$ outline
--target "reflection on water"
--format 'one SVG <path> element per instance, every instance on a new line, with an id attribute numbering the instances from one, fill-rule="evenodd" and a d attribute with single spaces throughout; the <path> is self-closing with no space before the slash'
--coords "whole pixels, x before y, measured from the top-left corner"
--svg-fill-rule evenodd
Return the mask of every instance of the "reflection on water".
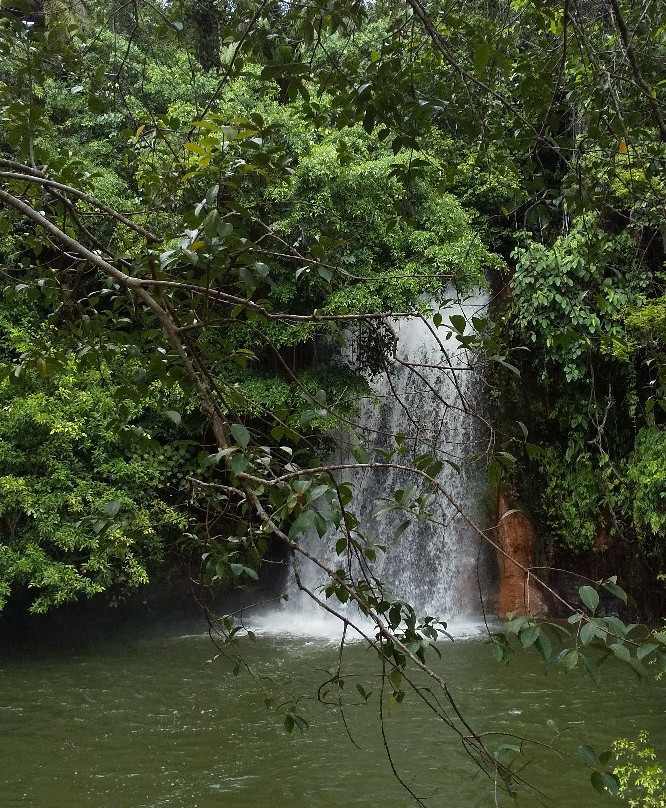
<path id="1" fill-rule="evenodd" d="M 243 653 L 254 674 L 233 675 L 234 662 L 216 655 L 202 625 L 191 624 L 142 635 L 115 632 L 102 636 L 44 638 L 4 653 L 0 663 L 0 807 L 29 806 L 33 808 L 214 808 L 276 808 L 336 808 L 341 804 L 394 808 L 411 804 L 391 774 L 378 728 L 376 698 L 360 705 L 355 682 L 370 690 L 376 688 L 376 657 L 357 642 L 345 654 L 343 672 L 354 675 L 345 688 L 347 722 L 358 748 L 348 738 L 336 709 L 316 702 L 316 687 L 328 678 L 337 661 L 337 646 L 321 638 L 265 635 L 243 643 Z M 479 730 L 530 735 L 545 743 L 555 735 L 546 720 L 555 720 L 564 747 L 573 754 L 582 742 L 604 749 L 610 739 L 648 729 L 657 745 L 663 743 L 664 688 L 658 683 L 647 687 L 611 664 L 598 690 L 578 673 L 545 676 L 534 655 L 518 659 L 507 668 L 497 664 L 481 638 L 444 644 L 438 668 L 446 677 L 464 712 Z M 387 718 L 386 730 L 404 779 L 433 806 L 494 806 L 493 784 L 477 772 L 449 731 L 424 711 L 415 698 L 409 698 Z M 550 806 L 592 808 L 609 803 L 594 793 L 584 770 L 537 750 L 525 755 L 525 775 L 548 794 Z M 311 724 L 309 733 L 288 735 L 281 726 L 285 710 L 264 707 L 265 694 L 301 696 L 300 708 Z M 532 796 L 522 804 L 538 804 Z"/>

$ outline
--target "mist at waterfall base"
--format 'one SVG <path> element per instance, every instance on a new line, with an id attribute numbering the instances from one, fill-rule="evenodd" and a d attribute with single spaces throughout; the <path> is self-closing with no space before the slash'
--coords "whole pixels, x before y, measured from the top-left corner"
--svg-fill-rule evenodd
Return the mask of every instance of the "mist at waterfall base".
<path id="1" fill-rule="evenodd" d="M 340 472 L 338 479 L 351 482 L 355 496 L 351 507 L 362 526 L 386 551 L 378 550 L 376 560 L 367 564 L 371 573 L 384 583 L 390 595 L 411 604 L 419 617 L 432 616 L 445 622 L 453 636 L 476 635 L 484 625 L 484 613 L 492 613 L 494 580 L 493 561 L 488 547 L 462 513 L 478 526 L 488 521 L 482 510 L 486 492 L 482 462 L 469 459 L 483 454 L 485 435 L 474 416 L 481 408 L 482 379 L 477 355 L 463 348 L 447 325 L 452 315 L 463 315 L 466 321 L 485 315 L 488 297 L 480 292 L 464 300 L 453 299 L 441 313 L 443 325 L 436 329 L 431 318 L 409 317 L 392 322 L 398 345 L 387 372 L 369 379 L 374 396 L 361 403 L 354 440 L 367 449 L 371 460 L 377 450 L 396 449 L 396 435 L 402 436 L 403 453 L 394 462 L 408 465 L 419 455 L 428 454 L 444 463 L 438 478 L 451 499 L 436 491 L 427 521 L 412 520 L 400 535 L 408 514 L 398 509 L 375 514 L 396 491 L 422 487 L 422 479 L 401 469 L 363 469 Z M 258 633 L 338 639 L 342 631 L 342 622 L 297 588 L 293 574 L 288 576 L 287 599 L 278 607 L 249 616 L 249 626 Z M 336 554 L 336 538 L 329 535 L 320 538 L 314 531 L 299 540 L 303 547 L 330 568 L 337 569 L 345 564 L 345 555 Z M 325 600 L 322 590 L 327 578 L 320 568 L 305 557 L 295 559 L 302 584 Z M 359 615 L 355 606 L 341 605 L 333 597 L 328 604 L 372 636 L 374 627 Z M 359 335 L 351 333 L 341 360 L 358 367 Z M 341 440 L 338 454 L 330 460 L 335 464 L 355 463 L 348 444 Z M 348 638 L 359 637 L 351 630 Z"/>

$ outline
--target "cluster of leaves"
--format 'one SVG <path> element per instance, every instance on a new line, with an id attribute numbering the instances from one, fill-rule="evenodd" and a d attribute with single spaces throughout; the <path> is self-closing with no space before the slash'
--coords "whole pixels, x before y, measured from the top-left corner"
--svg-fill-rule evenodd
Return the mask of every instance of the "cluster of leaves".
<path id="1" fill-rule="evenodd" d="M 137 391 L 138 359 L 124 352 L 98 365 L 74 354 L 53 363 L 55 334 L 31 331 L 28 310 L 19 308 L 24 320 L 19 326 L 2 317 L 3 372 L 0 384 L 0 457 L 3 465 L 0 480 L 0 608 L 13 593 L 28 601 L 30 612 L 40 612 L 77 598 L 106 592 L 116 597 L 147 581 L 150 568 L 170 557 L 190 519 L 184 506 L 188 488 L 186 476 L 196 468 L 193 444 L 172 422 L 193 406 L 178 390 L 155 382 Z M 32 355 L 21 350 L 28 345 Z"/>
<path id="2" fill-rule="evenodd" d="M 619 793 L 628 803 L 631 808 L 663 808 L 666 804 L 666 775 L 657 760 L 655 751 L 650 745 L 650 739 L 646 732 L 641 731 L 636 740 L 628 739 L 620 739 L 614 742 L 613 749 L 615 760 L 613 772 L 618 781 Z"/>
<path id="3" fill-rule="evenodd" d="M 611 355 L 615 343 L 626 338 L 626 326 L 621 315 L 630 306 L 637 306 L 644 302 L 648 279 L 634 252 L 631 234 L 625 231 L 618 235 L 610 234 L 581 217 L 566 236 L 558 237 L 551 246 L 537 241 L 515 251 L 516 267 L 511 283 L 514 297 L 511 318 L 525 344 L 538 354 L 544 379 L 561 373 L 567 385 L 586 379 L 590 371 L 590 355 Z"/>
<path id="4" fill-rule="evenodd" d="M 660 677 L 666 668 L 666 634 L 663 629 L 656 629 L 640 624 L 627 624 L 615 615 L 599 616 L 600 598 L 599 589 L 627 604 L 629 596 L 617 583 L 617 575 L 609 579 L 579 588 L 579 597 L 584 610 L 573 611 L 566 624 L 540 621 L 529 615 L 511 614 L 502 632 L 493 635 L 494 653 L 498 661 L 506 663 L 513 657 L 514 650 L 511 640 L 515 638 L 523 649 L 533 647 L 539 652 L 548 672 L 560 668 L 568 672 L 580 665 L 595 683 L 599 684 L 601 676 L 599 666 L 610 656 L 630 665 L 638 676 L 647 677 L 650 673 Z"/>

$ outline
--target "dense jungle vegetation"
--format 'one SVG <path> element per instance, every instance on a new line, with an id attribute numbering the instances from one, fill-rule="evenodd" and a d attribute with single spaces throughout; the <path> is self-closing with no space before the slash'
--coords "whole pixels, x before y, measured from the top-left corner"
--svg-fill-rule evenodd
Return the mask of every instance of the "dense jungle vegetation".
<path id="1" fill-rule="evenodd" d="M 391 314 L 423 315 L 441 334 L 451 331 L 487 363 L 489 441 L 483 458 L 492 484 L 502 486 L 530 513 L 540 538 L 543 565 L 582 573 L 625 602 L 630 591 L 648 621 L 662 618 L 666 527 L 666 10 L 660 0 L 509 0 L 276 2 L 3 0 L 0 22 L 0 401 L 0 606 L 38 613 L 93 595 L 115 602 L 146 582 L 176 573 L 210 582 L 253 584 L 268 553 L 299 553 L 298 537 L 308 530 L 337 531 L 341 570 L 332 570 L 327 595 L 378 617 L 379 643 L 397 668 L 423 656 L 435 629 L 411 619 L 409 609 L 344 570 L 344 559 L 378 552 L 351 509 L 351 487 L 326 473 L 333 429 L 350 428 L 369 377 L 387 366 L 392 350 Z M 664 664 L 666 634 L 647 633 L 635 649 L 600 620 L 595 588 L 576 586 L 572 602 L 587 645 L 596 643 L 635 667 Z M 509 629 L 553 665 L 594 667 L 575 644 L 556 654 L 528 618 Z M 490 311 L 468 324 L 431 307 L 483 285 L 492 292 Z M 405 458 L 398 438 L 395 451 L 373 456 L 357 449 L 355 463 L 412 463 L 424 486 L 433 486 L 445 458 Z M 356 327 L 361 345 L 356 366 L 330 358 Z M 416 516 L 428 503 L 418 498 L 405 509 Z"/>

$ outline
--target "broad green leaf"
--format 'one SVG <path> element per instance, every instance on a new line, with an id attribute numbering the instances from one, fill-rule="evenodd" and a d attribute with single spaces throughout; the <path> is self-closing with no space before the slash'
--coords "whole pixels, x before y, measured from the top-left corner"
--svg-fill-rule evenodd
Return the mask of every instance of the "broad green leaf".
<path id="1" fill-rule="evenodd" d="M 597 753 L 591 746 L 587 745 L 581 745 L 578 750 L 581 757 L 590 765 L 596 767 L 597 763 Z"/>
<path id="2" fill-rule="evenodd" d="M 464 332 L 466 325 L 466 321 L 464 315 L 452 315 L 449 319 L 454 329 L 458 334 L 462 334 Z"/>
<path id="3" fill-rule="evenodd" d="M 253 579 L 258 581 L 258 576 L 257 572 L 253 569 L 242 564 L 232 563 L 230 566 L 231 571 L 234 576 L 238 577 L 244 574 Z"/>
<path id="4" fill-rule="evenodd" d="M 239 474 L 245 471 L 249 464 L 248 458 L 241 454 L 236 454 L 231 457 L 230 465 L 233 471 L 237 474 Z"/>
<path id="5" fill-rule="evenodd" d="M 607 772 L 602 772 L 601 777 L 603 784 L 608 791 L 613 795 L 617 795 L 619 792 L 619 782 L 617 777 L 613 773 Z"/>
<path id="6" fill-rule="evenodd" d="M 590 779 L 592 784 L 596 791 L 602 794 L 605 793 L 605 785 L 600 772 L 595 770 L 591 774 Z"/>
<path id="7" fill-rule="evenodd" d="M 174 410 L 167 410 L 165 413 L 166 417 L 174 423 L 174 424 L 179 425 L 182 419 L 180 413 Z"/>
<path id="8" fill-rule="evenodd" d="M 606 581 L 603 585 L 609 592 L 626 604 L 628 599 L 627 593 L 620 587 L 612 581 Z"/>
<path id="9" fill-rule="evenodd" d="M 483 74 L 487 65 L 493 50 L 490 44 L 486 42 L 481 42 L 475 49 L 473 57 L 474 68 L 477 76 L 481 77 Z"/>
<path id="10" fill-rule="evenodd" d="M 230 429 L 231 433 L 235 440 L 242 448 L 246 448 L 248 446 L 250 439 L 250 434 L 246 427 L 241 424 L 231 424 Z"/>
<path id="11" fill-rule="evenodd" d="M 115 517 L 121 509 L 122 505 L 120 501 L 115 500 L 108 502 L 104 509 L 104 513 L 111 518 Z"/>
<path id="12" fill-rule="evenodd" d="M 639 660 L 643 660 L 647 656 L 659 647 L 657 644 L 648 642 L 641 645 L 637 650 L 636 655 Z"/>
<path id="13" fill-rule="evenodd" d="M 523 648 L 527 649 L 529 647 L 538 639 L 540 634 L 540 630 L 539 626 L 531 626 L 520 633 L 520 638 Z"/>
<path id="14" fill-rule="evenodd" d="M 614 655 L 619 659 L 625 662 L 629 662 L 631 657 L 630 651 L 627 647 L 620 643 L 612 643 L 610 647 Z"/>
<path id="15" fill-rule="evenodd" d="M 579 588 L 579 594 L 582 601 L 593 614 L 594 614 L 599 604 L 599 596 L 597 590 L 590 586 L 583 586 Z"/>
<path id="16" fill-rule="evenodd" d="M 535 643 L 535 647 L 537 648 L 543 659 L 547 663 L 549 662 L 552 656 L 552 643 L 546 631 L 542 630 Z"/>
<path id="17" fill-rule="evenodd" d="M 581 642 L 585 645 L 589 645 L 592 641 L 598 634 L 598 630 L 596 625 L 593 622 L 589 622 L 582 626 L 580 633 L 580 638 Z"/>
<path id="18" fill-rule="evenodd" d="M 412 521 L 408 519 L 400 523 L 400 525 L 395 529 L 394 534 L 394 538 L 395 540 L 399 539 L 402 535 L 409 527 Z"/>

